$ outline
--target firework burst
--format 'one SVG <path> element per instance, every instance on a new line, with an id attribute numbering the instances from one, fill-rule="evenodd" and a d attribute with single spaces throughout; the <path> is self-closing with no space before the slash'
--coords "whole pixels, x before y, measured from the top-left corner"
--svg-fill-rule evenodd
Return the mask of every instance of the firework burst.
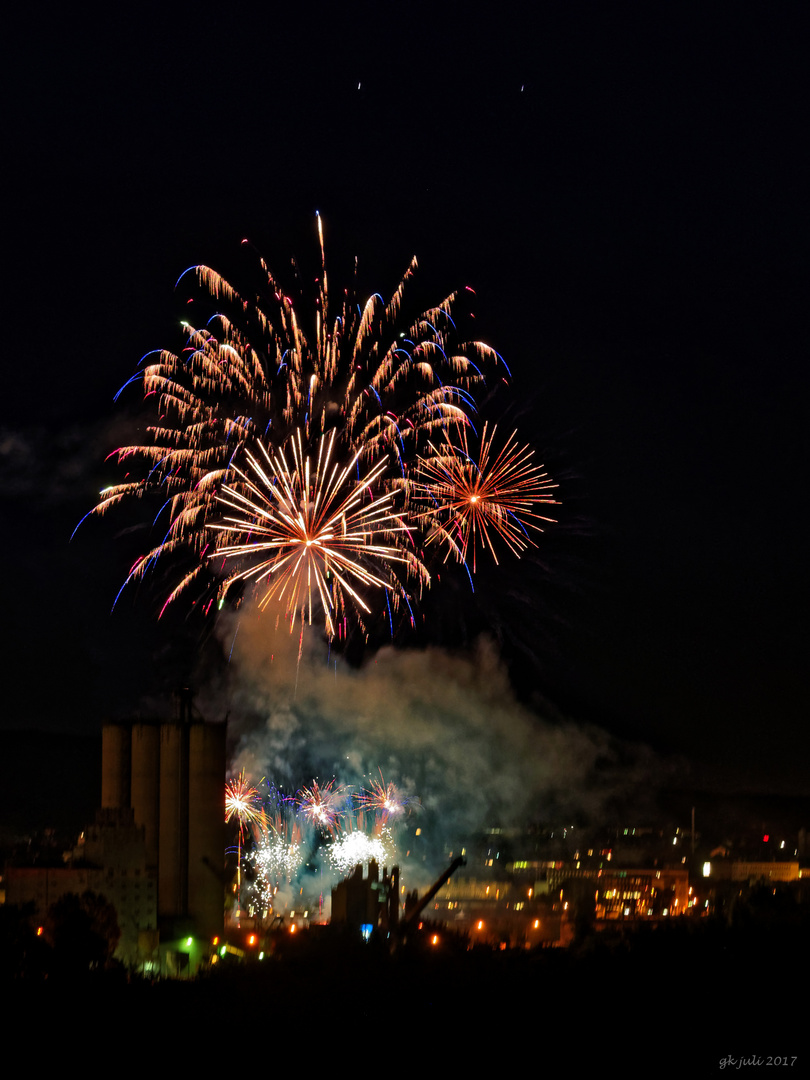
<path id="1" fill-rule="evenodd" d="M 263 814 L 254 847 L 248 857 L 254 871 L 254 892 L 263 916 L 267 915 L 273 907 L 275 897 L 281 885 L 294 881 L 304 862 L 303 838 L 300 825 L 281 809 L 276 814 Z"/>
<path id="2" fill-rule="evenodd" d="M 381 772 L 380 781 L 371 781 L 369 788 L 362 790 L 356 799 L 362 811 L 370 811 L 378 815 L 383 825 L 387 825 L 390 819 L 396 819 L 405 814 L 409 801 L 398 789 L 393 783 L 386 783 Z"/>
<path id="3" fill-rule="evenodd" d="M 240 566 L 225 578 L 225 589 L 235 582 L 254 580 L 258 583 L 261 609 L 276 597 L 285 602 L 294 622 L 296 612 L 312 623 L 313 596 L 319 598 L 328 636 L 335 637 L 337 618 L 352 604 L 360 625 L 370 609 L 360 590 L 374 587 L 395 591 L 400 583 L 393 571 L 397 563 L 417 577 L 425 570 L 412 552 L 398 544 L 399 534 L 409 532 L 401 514 L 392 513 L 390 490 L 380 494 L 385 462 L 380 463 L 358 480 L 353 475 L 360 453 L 342 468 L 334 462 L 335 432 L 321 438 L 313 469 L 299 430 L 290 441 L 291 464 L 282 448 L 273 456 L 259 443 L 257 456 L 246 450 L 249 472 L 234 467 L 240 486 L 226 486 L 218 501 L 238 513 L 212 525 L 218 535 L 209 558 L 224 558 Z"/>
<path id="4" fill-rule="evenodd" d="M 238 821 L 240 836 L 243 836 L 246 826 L 259 820 L 262 813 L 261 799 L 258 790 L 247 782 L 244 771 L 235 779 L 227 782 L 225 789 L 225 820 L 227 824 L 234 820 Z"/>
<path id="5" fill-rule="evenodd" d="M 445 441 L 438 448 L 431 444 L 432 455 L 419 459 L 412 488 L 415 518 L 427 531 L 426 542 L 446 546 L 446 558 L 452 555 L 464 563 L 471 555 L 474 572 L 478 548 L 488 549 L 497 564 L 496 536 L 517 556 L 535 543 L 528 530 L 542 531 L 542 524 L 555 520 L 535 513 L 534 507 L 539 504 L 557 504 L 550 491 L 557 487 L 539 465 L 533 465 L 533 450 L 518 445 L 516 431 L 511 434 L 499 452 L 492 450 L 497 428 L 489 434 L 485 423 L 477 459 L 471 455 L 468 430 L 464 426 L 445 433 Z"/>
<path id="6" fill-rule="evenodd" d="M 261 603 L 279 598 L 290 620 L 312 621 L 316 611 L 330 640 L 351 624 L 368 634 L 373 620 L 413 619 L 413 603 L 431 580 L 424 561 L 421 530 L 461 559 L 480 542 L 490 548 L 493 529 L 516 554 L 525 548 L 521 522 L 535 526 L 531 504 L 543 500 L 544 486 L 512 442 L 489 468 L 490 441 L 484 437 L 477 474 L 493 472 L 501 496 L 478 494 L 488 509 L 466 510 L 455 494 L 474 479 L 465 439 L 476 404 L 473 395 L 491 373 L 508 374 L 500 356 L 484 342 L 459 339 L 453 315 L 461 297 L 455 293 L 413 319 L 401 317 L 403 293 L 417 266 L 414 259 L 387 304 L 376 292 L 361 306 L 347 289 L 333 309 L 327 282 L 321 217 L 317 217 L 321 266 L 312 310 L 303 314 L 260 259 L 260 297 L 243 295 L 207 266 L 192 267 L 181 275 L 176 286 L 214 309 L 198 326 L 183 322 L 184 349 L 146 354 L 140 371 L 125 384 L 139 383 L 157 415 L 146 444 L 121 447 L 111 455 L 128 470 L 123 482 L 105 489 L 92 513 L 103 514 L 130 499 L 145 498 L 154 504 L 158 541 L 136 560 L 124 584 L 138 580 L 162 565 L 179 569 L 160 612 L 181 595 L 206 614 L 239 597 L 241 587 L 255 586 Z"/>
<path id="7" fill-rule="evenodd" d="M 237 874 L 235 886 L 236 917 L 239 918 L 241 901 L 241 878 L 242 850 L 246 826 L 260 821 L 262 813 L 261 797 L 257 789 L 248 783 L 243 769 L 236 779 L 228 782 L 225 788 L 225 820 L 227 824 L 235 819 L 238 823 L 237 866 Z"/>
<path id="8" fill-rule="evenodd" d="M 346 808 L 347 790 L 343 785 L 336 786 L 334 779 L 322 787 L 314 780 L 310 787 L 301 788 L 295 798 L 295 804 L 299 812 L 309 823 L 328 832 L 333 832 Z"/>

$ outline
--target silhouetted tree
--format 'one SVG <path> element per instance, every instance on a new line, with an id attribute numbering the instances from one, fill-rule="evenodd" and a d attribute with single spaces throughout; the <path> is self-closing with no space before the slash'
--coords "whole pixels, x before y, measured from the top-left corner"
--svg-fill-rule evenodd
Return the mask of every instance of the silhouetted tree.
<path id="1" fill-rule="evenodd" d="M 111 960 L 120 937 L 120 931 L 114 906 L 102 895 L 87 891 L 82 894 L 68 893 L 63 896 L 50 907 L 45 923 L 45 935 L 53 950 L 55 966 L 63 970 L 77 973 L 100 969 L 108 965 Z"/>

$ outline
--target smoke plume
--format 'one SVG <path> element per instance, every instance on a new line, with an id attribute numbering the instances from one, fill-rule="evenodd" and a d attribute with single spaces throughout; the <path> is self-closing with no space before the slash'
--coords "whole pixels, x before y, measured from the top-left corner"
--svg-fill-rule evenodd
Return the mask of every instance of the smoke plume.
<path id="1" fill-rule="evenodd" d="M 525 825 L 534 820 L 560 824 L 598 816 L 612 797 L 626 793 L 648 772 L 648 752 L 616 744 L 604 731 L 570 722 L 540 718 L 516 700 L 505 669 L 492 644 L 483 638 L 472 653 L 456 654 L 437 648 L 418 650 L 382 649 L 359 669 L 350 668 L 321 641 L 314 627 L 306 627 L 299 658 L 299 626 L 292 633 L 279 615 L 249 611 L 222 620 L 223 644 L 231 656 L 227 689 L 234 771 L 243 768 L 255 782 L 265 777 L 289 793 L 314 779 L 364 786 L 381 774 L 421 803 L 423 832 L 429 832 L 436 863 L 486 829 Z"/>

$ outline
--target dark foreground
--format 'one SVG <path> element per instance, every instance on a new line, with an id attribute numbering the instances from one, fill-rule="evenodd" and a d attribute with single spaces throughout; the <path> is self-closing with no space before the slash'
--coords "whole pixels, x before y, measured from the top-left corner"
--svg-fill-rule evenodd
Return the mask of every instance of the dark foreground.
<path id="1" fill-rule="evenodd" d="M 393 956 L 376 944 L 322 934 L 301 935 L 295 946 L 258 963 L 220 967 L 191 982 L 145 983 L 115 971 L 76 978 L 13 979 L 11 1011 L 27 1023 L 44 1022 L 49 1030 L 84 1031 L 83 1046 L 89 1051 L 96 1039 L 159 1036 L 170 1058 L 202 1060 L 225 1040 L 249 1056 L 290 1051 L 315 1054 L 320 1069 L 348 1054 L 396 1052 L 397 1057 L 428 1053 L 436 1066 L 475 1062 L 494 1051 L 501 1065 L 586 1065 L 591 1069 L 645 1063 L 660 1076 L 669 1076 L 677 1066 L 699 1077 L 758 1067 L 743 1061 L 762 1058 L 798 1077 L 808 1072 L 806 978 L 810 956 L 810 938 L 805 924 L 732 928 L 703 920 L 629 937 L 597 935 L 568 950 L 518 951 L 450 950 L 405 949 Z"/>

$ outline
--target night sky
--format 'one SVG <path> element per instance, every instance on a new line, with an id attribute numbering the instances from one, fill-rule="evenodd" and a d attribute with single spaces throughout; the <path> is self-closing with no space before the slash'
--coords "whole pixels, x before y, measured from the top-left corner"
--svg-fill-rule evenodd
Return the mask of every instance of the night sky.
<path id="1" fill-rule="evenodd" d="M 292 258 L 316 267 L 315 210 L 323 215 L 330 277 L 348 277 L 357 255 L 362 289 L 390 295 L 413 254 L 420 262 L 415 292 L 429 304 L 467 283 L 476 289 L 476 330 L 506 358 L 514 375 L 511 416 L 560 482 L 560 524 L 542 538 L 534 558 L 482 584 L 478 614 L 464 625 L 496 636 L 520 695 L 691 764 L 695 781 L 709 768 L 734 785 L 808 795 L 807 653 L 808 193 L 807 36 L 799 4 L 764 7 L 565 4 L 537 10 L 518 5 L 335 4 L 278 16 L 277 6 L 190 6 L 187 20 L 144 5 L 100 19 L 75 8 L 16 12 L 7 33 L 4 380 L 0 421 L 0 504 L 3 514 L 3 726 L 89 733 L 172 684 L 191 648 L 176 625 L 155 626 L 153 603 L 133 596 L 108 613 L 132 560 L 131 518 L 72 529 L 118 473 L 102 460 L 138 416 L 136 393 L 118 407 L 111 400 L 147 350 L 173 344 L 183 311 L 173 285 L 185 268 L 200 261 L 238 279 L 248 236 L 280 277 Z M 442 645 L 466 648 L 456 629 Z"/>

